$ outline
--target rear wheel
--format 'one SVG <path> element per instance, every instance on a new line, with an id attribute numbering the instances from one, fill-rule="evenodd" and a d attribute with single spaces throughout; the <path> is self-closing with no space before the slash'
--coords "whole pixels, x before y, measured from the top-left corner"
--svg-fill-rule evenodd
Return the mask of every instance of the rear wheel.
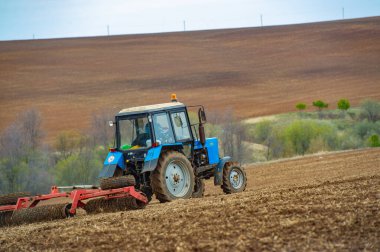
<path id="1" fill-rule="evenodd" d="M 135 179 L 133 175 L 128 175 L 124 176 L 121 176 L 108 178 L 104 178 L 100 180 L 100 186 L 102 190 L 114 189 L 119 188 L 130 186 L 134 186 L 136 183 Z"/>
<path id="2" fill-rule="evenodd" d="M 170 151 L 163 153 L 160 158 L 156 169 L 152 172 L 151 179 L 151 183 L 153 191 L 157 199 L 161 202 L 166 202 L 178 199 L 187 199 L 191 197 L 194 189 L 194 173 L 191 164 L 187 158 L 182 154 L 178 152 L 174 151 Z"/>
<path id="3" fill-rule="evenodd" d="M 223 170 L 223 182 L 222 186 L 221 186 L 224 192 L 224 193 L 229 194 L 233 193 L 242 192 L 246 189 L 247 179 L 246 174 L 243 168 L 236 164 L 232 163 L 227 163 Z"/>

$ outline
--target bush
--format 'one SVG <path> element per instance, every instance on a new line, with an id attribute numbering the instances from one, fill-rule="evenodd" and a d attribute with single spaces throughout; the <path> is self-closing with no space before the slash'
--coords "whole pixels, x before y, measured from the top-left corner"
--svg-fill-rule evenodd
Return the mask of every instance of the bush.
<path id="1" fill-rule="evenodd" d="M 350 102 L 346 99 L 340 99 L 337 104 L 338 109 L 339 109 L 343 111 L 347 111 L 350 107 Z"/>
<path id="2" fill-rule="evenodd" d="M 313 149 L 313 151 L 319 151 L 323 150 L 325 146 L 331 147 L 333 150 L 336 146 L 337 141 L 336 134 L 336 130 L 333 126 L 329 124 L 311 120 L 299 120 L 293 122 L 286 127 L 284 132 L 286 139 L 290 142 L 293 149 L 295 153 L 303 155 L 308 152 L 312 141 L 316 141 L 317 138 L 321 138 L 323 142 L 323 149 Z M 314 147 L 317 144 L 315 142 Z M 319 143 L 320 147 L 322 145 Z M 318 141 L 321 142 L 321 140 Z"/>
<path id="3" fill-rule="evenodd" d="M 319 111 L 322 111 L 323 108 L 327 108 L 328 106 L 328 104 L 321 100 L 316 100 L 318 101 L 314 101 L 313 104 L 312 102 L 313 106 L 317 107 Z"/>
<path id="4" fill-rule="evenodd" d="M 307 107 L 308 106 L 304 103 L 298 103 L 297 105 L 296 103 L 296 108 L 300 111 L 302 111 L 306 109 Z"/>
<path id="5" fill-rule="evenodd" d="M 72 153 L 76 151 L 79 147 L 80 140 L 81 136 L 78 132 L 72 131 L 61 131 L 56 138 L 55 143 L 55 148 L 58 152 L 60 157 L 64 158 L 65 159 L 72 155 Z"/>
<path id="6" fill-rule="evenodd" d="M 79 153 L 73 154 L 66 159 L 60 160 L 57 164 L 54 171 L 55 178 L 58 185 L 63 185 L 86 184 L 93 184 L 97 182 L 97 177 L 102 165 L 102 160 L 97 159 L 95 151 L 90 150 L 86 150 Z"/>
<path id="7" fill-rule="evenodd" d="M 373 100 L 366 100 L 360 104 L 363 112 L 363 116 L 365 116 L 366 117 L 368 121 L 373 122 L 377 122 L 375 121 L 380 120 L 380 103 Z"/>
<path id="8" fill-rule="evenodd" d="M 344 150 L 355 149 L 363 147 L 363 143 L 361 139 L 356 135 L 351 133 L 352 132 L 344 132 L 344 134 L 340 136 L 340 149 Z"/>
<path id="9" fill-rule="evenodd" d="M 354 133 L 359 136 L 363 140 L 367 138 L 371 135 L 376 133 L 380 130 L 377 124 L 371 122 L 365 121 L 357 123 L 354 127 Z"/>
<path id="10" fill-rule="evenodd" d="M 380 147 L 380 143 L 379 136 L 375 134 L 373 135 L 368 139 L 369 145 L 371 147 Z"/>
<path id="11" fill-rule="evenodd" d="M 255 125 L 254 132 L 254 140 L 259 143 L 263 143 L 264 141 L 268 139 L 268 138 L 272 132 L 273 129 L 272 128 L 273 122 L 266 120 L 259 122 Z"/>
<path id="12" fill-rule="evenodd" d="M 17 117 L 16 121 L 3 131 L 0 136 L 0 193 L 9 193 L 17 191 L 28 191 L 32 193 L 41 193 L 45 192 L 49 189 L 50 185 L 51 176 L 48 175 L 48 167 L 50 167 L 50 152 L 42 143 L 44 132 L 41 127 L 42 121 L 40 114 L 37 110 L 32 109 L 24 112 Z"/>

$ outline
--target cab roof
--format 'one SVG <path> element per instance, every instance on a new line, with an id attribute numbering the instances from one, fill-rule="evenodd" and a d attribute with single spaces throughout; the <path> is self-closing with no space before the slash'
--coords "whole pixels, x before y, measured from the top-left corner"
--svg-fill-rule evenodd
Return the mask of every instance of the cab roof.
<path id="1" fill-rule="evenodd" d="M 183 108 L 186 106 L 182 103 L 178 102 L 169 102 L 171 103 L 166 103 L 150 105 L 127 108 L 126 108 L 120 111 L 117 115 L 118 116 L 130 115 L 137 114 L 148 113 L 161 111 L 178 108 Z"/>

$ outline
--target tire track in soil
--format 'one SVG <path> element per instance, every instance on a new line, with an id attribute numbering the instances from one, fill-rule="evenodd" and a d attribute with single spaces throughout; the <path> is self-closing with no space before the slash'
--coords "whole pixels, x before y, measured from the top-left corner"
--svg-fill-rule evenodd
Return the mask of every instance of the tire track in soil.
<path id="1" fill-rule="evenodd" d="M 66 220 L 32 224 L 0 229 L 0 250 L 19 250 L 23 251 L 38 250 L 71 251 L 78 249 L 87 249 L 95 251 L 112 250 L 134 250 L 147 251 L 154 250 L 177 251 L 224 251 L 271 250 L 309 251 L 322 250 L 355 251 L 359 250 L 380 251 L 380 149 L 364 150 L 330 154 L 254 166 L 247 169 L 249 183 L 246 191 L 240 194 L 224 195 L 208 185 L 206 191 L 213 191 L 207 197 L 200 199 L 180 200 L 164 204 L 153 202 L 143 210 L 101 214 L 88 216 L 82 215 Z M 336 171 L 340 168 L 342 176 L 338 179 Z M 288 176 L 292 177 L 284 182 L 280 179 Z M 292 168 L 297 171 L 298 177 L 294 176 Z M 320 168 L 320 159 L 323 160 L 324 167 Z M 321 168 L 323 175 L 318 172 Z"/>

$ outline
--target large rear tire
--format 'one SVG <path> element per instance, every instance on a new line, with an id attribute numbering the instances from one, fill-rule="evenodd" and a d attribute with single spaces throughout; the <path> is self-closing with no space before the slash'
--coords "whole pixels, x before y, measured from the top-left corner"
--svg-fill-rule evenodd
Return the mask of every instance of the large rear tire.
<path id="1" fill-rule="evenodd" d="M 100 180 L 100 188 L 103 190 L 113 189 L 136 185 L 136 183 L 135 179 L 133 175 L 128 175 L 124 176 L 121 176 L 108 178 L 104 178 Z"/>
<path id="2" fill-rule="evenodd" d="M 15 205 L 19 199 L 17 198 L 26 197 L 30 196 L 30 193 L 26 192 L 16 192 L 18 193 L 13 193 L 5 195 L 0 195 L 0 206 L 5 205 Z"/>
<path id="3" fill-rule="evenodd" d="M 241 167 L 235 163 L 227 163 L 224 168 L 223 171 L 223 183 L 221 187 L 222 188 L 224 193 L 228 194 L 242 192 L 245 190 L 247 183 L 247 178 L 245 170 Z"/>
<path id="4" fill-rule="evenodd" d="M 194 176 L 194 172 L 190 162 L 184 155 L 178 152 L 174 151 L 169 151 L 162 154 L 158 162 L 156 169 L 152 172 L 151 177 L 151 185 L 154 193 L 156 197 L 161 203 L 166 202 L 172 201 L 178 199 L 187 199 L 191 197 L 194 189 L 194 184 L 195 180 Z"/>

